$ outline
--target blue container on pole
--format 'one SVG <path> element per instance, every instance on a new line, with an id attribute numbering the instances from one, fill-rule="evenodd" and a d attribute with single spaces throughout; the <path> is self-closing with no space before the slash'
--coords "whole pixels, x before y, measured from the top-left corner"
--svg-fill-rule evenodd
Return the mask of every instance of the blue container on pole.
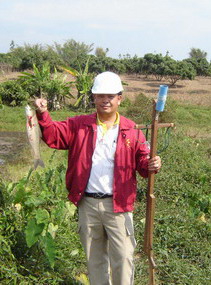
<path id="1" fill-rule="evenodd" d="M 168 86 L 166 85 L 160 85 L 160 89 L 159 90 L 157 102 L 156 107 L 156 111 L 161 112 L 165 109 L 164 108 L 167 96 L 168 88 Z"/>

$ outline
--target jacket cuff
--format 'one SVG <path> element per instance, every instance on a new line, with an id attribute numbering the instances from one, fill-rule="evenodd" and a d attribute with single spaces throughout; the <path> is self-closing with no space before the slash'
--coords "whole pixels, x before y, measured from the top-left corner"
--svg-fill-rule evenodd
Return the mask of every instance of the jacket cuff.
<path id="1" fill-rule="evenodd" d="M 46 111 L 42 113 L 36 112 L 37 117 L 38 121 L 38 122 L 41 126 L 45 126 L 49 124 L 52 120 L 48 112 L 49 111 Z"/>

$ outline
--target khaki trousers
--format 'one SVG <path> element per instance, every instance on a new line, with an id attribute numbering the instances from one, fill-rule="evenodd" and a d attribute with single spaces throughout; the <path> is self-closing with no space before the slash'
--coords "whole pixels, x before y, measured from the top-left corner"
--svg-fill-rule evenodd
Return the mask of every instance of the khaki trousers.
<path id="1" fill-rule="evenodd" d="M 86 254 L 89 277 L 91 285 L 133 285 L 134 272 L 133 255 L 136 244 L 134 236 L 133 221 L 133 217 L 131 212 L 123 213 L 113 213 L 113 205 L 112 198 L 96 199 L 89 197 L 84 197 L 79 205 L 79 235 Z"/>

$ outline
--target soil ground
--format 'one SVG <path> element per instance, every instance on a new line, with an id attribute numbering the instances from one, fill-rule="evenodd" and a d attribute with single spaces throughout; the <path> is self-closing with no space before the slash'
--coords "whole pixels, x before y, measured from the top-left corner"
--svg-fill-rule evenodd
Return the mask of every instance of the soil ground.
<path id="1" fill-rule="evenodd" d="M 5 161 L 9 162 L 10 160 L 13 161 L 20 152 L 28 143 L 26 133 L 22 132 L 0 132 L 0 165 L 4 164 Z"/>
<path id="2" fill-rule="evenodd" d="M 169 87 L 168 96 L 174 99 L 183 103 L 187 103 L 192 105 L 211 106 L 211 77 L 196 77 L 195 80 L 189 81 L 191 80 L 183 80 L 179 81 L 174 87 Z M 160 85 L 169 85 L 167 81 L 158 81 L 153 78 L 145 78 L 144 76 L 128 75 L 124 75 L 120 77 L 124 82 L 128 84 L 123 88 L 125 89 L 124 94 L 127 98 L 133 99 L 137 94 L 142 93 L 150 97 L 155 98 L 157 97 L 157 93 Z"/>

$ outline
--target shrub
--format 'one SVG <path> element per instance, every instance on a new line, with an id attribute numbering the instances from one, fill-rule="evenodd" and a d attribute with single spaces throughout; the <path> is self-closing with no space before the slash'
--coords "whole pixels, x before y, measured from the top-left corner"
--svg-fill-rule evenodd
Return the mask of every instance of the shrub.
<path id="1" fill-rule="evenodd" d="M 152 107 L 153 101 L 142 93 L 136 97 L 136 98 L 133 104 L 126 109 L 125 115 L 133 120 L 138 124 L 147 124 L 151 122 L 152 118 Z M 160 113 L 159 121 L 162 122 L 174 122 L 175 120 L 175 114 L 176 102 L 168 98 L 165 107 L 164 111 Z"/>
<path id="2" fill-rule="evenodd" d="M 121 107 L 126 108 L 130 107 L 132 104 L 131 100 L 127 97 L 123 98 L 123 99 L 121 103 Z"/>
<path id="3" fill-rule="evenodd" d="M 7 81 L 1 84 L 0 87 L 0 95 L 2 99 L 2 103 L 6 105 L 15 106 L 20 106 L 24 104 L 29 98 L 30 96 L 28 92 L 21 86 L 18 80 L 10 80 L 12 81 Z"/>
<path id="4" fill-rule="evenodd" d="M 42 173 L 29 171 L 28 175 L 14 183 L 7 183 L 0 180 L 0 254 L 0 263 L 1 269 L 0 276 L 1 284 L 8 284 L 16 280 L 15 284 L 30 284 L 57 284 L 62 280 L 56 270 L 52 273 L 56 260 L 56 256 L 59 260 L 59 254 L 57 251 L 60 246 L 60 238 L 64 238 L 64 234 L 73 222 L 72 218 L 75 213 L 75 206 L 69 202 L 65 200 L 67 194 L 64 183 L 65 172 L 65 168 L 63 164 L 59 164 L 57 168 L 48 168 Z M 71 246 L 67 244 L 63 245 L 69 249 L 73 261 L 75 256 L 79 256 L 79 250 L 77 247 L 74 235 L 73 233 L 71 239 L 73 241 Z M 53 276 L 54 276 L 58 283 L 51 283 Z M 70 233 L 68 230 L 68 240 Z"/>
<path id="5" fill-rule="evenodd" d="M 3 82 L 0 86 L 0 95 L 2 99 L 3 104 L 13 106 L 17 106 L 25 104 L 30 97 L 38 96 L 36 97 L 46 96 L 49 106 L 49 110 L 53 110 L 61 108 L 64 105 L 66 97 L 70 98 L 74 97 L 70 94 L 70 90 L 71 84 L 65 81 L 66 77 L 64 76 L 60 76 L 55 69 L 53 75 L 51 74 L 50 69 L 50 65 L 46 62 L 41 68 L 37 68 L 34 64 L 33 72 L 23 72 L 21 76 L 16 80 Z M 0 104 L 1 107 L 1 101 Z"/>
<path id="6" fill-rule="evenodd" d="M 49 110 L 53 110 L 61 108 L 65 101 L 65 97 L 71 98 L 73 97 L 70 93 L 70 84 L 65 81 L 65 77 L 58 74 L 55 68 L 53 76 L 50 70 L 50 65 L 46 62 L 42 67 L 38 68 L 33 64 L 33 72 L 29 73 L 30 72 L 22 72 L 23 75 L 19 77 L 19 80 L 22 85 L 28 91 L 31 96 L 35 96 L 39 97 L 46 96 L 49 106 Z"/>
<path id="7" fill-rule="evenodd" d="M 87 112 L 88 108 L 92 107 L 93 102 L 93 98 L 91 92 L 91 88 L 93 84 L 93 74 L 88 72 L 89 68 L 89 63 L 90 57 L 88 57 L 84 70 L 81 66 L 79 62 L 78 70 L 75 69 L 70 67 L 63 67 L 63 70 L 75 77 L 75 81 L 74 81 L 78 94 L 76 103 L 73 105 L 76 107 L 82 107 Z"/>
<path id="8" fill-rule="evenodd" d="M 152 112 L 151 107 L 152 101 L 148 98 L 142 93 L 140 93 L 136 98 L 133 104 L 126 109 L 125 115 L 133 120 L 137 123 L 146 123 L 150 121 Z"/>

